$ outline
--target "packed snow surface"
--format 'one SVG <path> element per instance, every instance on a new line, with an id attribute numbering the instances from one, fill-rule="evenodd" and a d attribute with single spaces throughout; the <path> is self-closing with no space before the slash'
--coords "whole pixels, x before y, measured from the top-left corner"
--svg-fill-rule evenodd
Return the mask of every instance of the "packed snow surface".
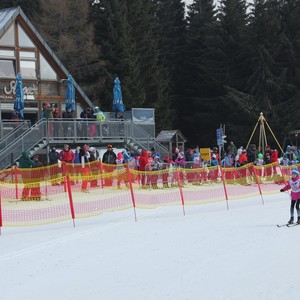
<path id="1" fill-rule="evenodd" d="M 264 205 L 260 197 L 229 201 L 228 211 L 225 202 L 201 205 L 185 206 L 185 217 L 182 207 L 178 206 L 147 210 L 136 210 L 137 222 L 135 222 L 133 210 L 110 213 L 95 217 L 76 220 L 74 229 L 72 221 L 33 227 L 11 228 L 2 228 L 0 239 L 0 263 L 2 274 L 0 282 L 0 299 L 7 300 L 74 300 L 78 299 L 133 300 L 236 300 L 285 300 L 300 300 L 299 278 L 300 226 L 277 228 L 276 224 L 286 223 L 289 218 L 289 208 L 290 202 L 288 193 L 281 193 L 275 195 L 264 197 Z"/>

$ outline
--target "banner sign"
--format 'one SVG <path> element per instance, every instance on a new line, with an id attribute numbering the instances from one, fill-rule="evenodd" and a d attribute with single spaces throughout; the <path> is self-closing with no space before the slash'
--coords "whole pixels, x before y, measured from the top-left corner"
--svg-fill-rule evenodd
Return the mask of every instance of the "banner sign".
<path id="1" fill-rule="evenodd" d="M 223 138 L 223 130 L 224 129 L 220 128 L 216 130 L 217 136 L 217 142 L 218 146 L 222 146 L 224 145 Z"/>
<path id="2" fill-rule="evenodd" d="M 210 148 L 200 148 L 201 159 L 204 161 L 210 161 L 211 159 L 211 153 Z"/>

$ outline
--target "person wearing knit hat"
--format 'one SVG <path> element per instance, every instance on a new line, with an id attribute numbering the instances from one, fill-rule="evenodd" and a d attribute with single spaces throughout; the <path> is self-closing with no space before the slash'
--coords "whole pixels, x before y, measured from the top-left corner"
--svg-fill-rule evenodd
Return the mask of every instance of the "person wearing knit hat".
<path id="1" fill-rule="evenodd" d="M 176 160 L 175 161 L 176 165 L 181 167 L 185 167 L 186 163 L 184 155 L 184 152 L 179 152 Z"/>
<path id="2" fill-rule="evenodd" d="M 81 188 L 81 192 L 86 193 L 88 193 L 89 192 L 88 187 L 88 180 L 86 179 L 90 174 L 90 170 L 89 165 L 90 159 L 89 146 L 86 144 L 81 147 L 77 148 L 76 151 L 78 151 L 78 160 L 81 165 L 81 173 L 83 180 L 82 178 Z"/>
<path id="3" fill-rule="evenodd" d="M 160 157 L 157 155 L 156 155 L 151 163 L 151 168 L 153 172 L 158 171 L 162 169 L 162 163 L 160 161 Z M 155 189 L 159 188 L 158 187 L 157 182 L 158 184 L 158 174 L 156 173 L 152 174 L 151 173 L 149 180 L 150 178 L 150 183 L 152 188 Z"/>
<path id="4" fill-rule="evenodd" d="M 116 164 L 116 161 L 117 157 L 113 150 L 113 146 L 110 144 L 107 145 L 107 150 L 104 154 L 102 160 L 103 163 L 106 164 Z"/>
<path id="5" fill-rule="evenodd" d="M 115 168 L 114 169 L 113 165 L 116 165 L 117 156 L 113 150 L 113 148 L 111 144 L 110 143 L 107 147 L 107 151 L 104 153 L 102 158 L 103 168 L 104 172 L 107 173 L 113 172 Z M 112 186 L 113 181 L 112 178 L 113 177 L 109 177 L 104 180 L 104 184 L 107 186 Z"/>
<path id="6" fill-rule="evenodd" d="M 280 192 L 283 192 L 288 190 L 291 189 L 291 194 L 290 213 L 290 219 L 287 224 L 293 224 L 294 222 L 294 209 L 296 208 L 298 220 L 297 218 L 297 224 L 300 224 L 300 182 L 299 171 L 297 167 L 294 167 L 291 172 L 292 174 L 290 179 L 288 183 L 285 187 L 280 190 Z"/>

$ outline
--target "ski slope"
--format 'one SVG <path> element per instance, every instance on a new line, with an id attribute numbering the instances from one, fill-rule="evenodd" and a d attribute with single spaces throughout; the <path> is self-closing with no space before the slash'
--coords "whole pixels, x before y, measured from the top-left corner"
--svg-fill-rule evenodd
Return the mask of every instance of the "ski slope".
<path id="1" fill-rule="evenodd" d="M 151 210 L 137 210 L 137 222 L 134 222 L 134 210 L 103 214 L 102 216 L 76 220 L 76 228 L 71 221 L 36 227 L 2 228 L 0 239 L 0 264 L 2 272 L 0 283 L 0 300 L 41 300 L 75 300 L 79 299 L 132 300 L 251 300 L 255 299 L 266 300 L 299 300 L 299 278 L 300 226 L 277 228 L 276 224 L 285 223 L 289 218 L 289 196 L 286 192 L 271 196 L 264 196 L 264 206 L 260 197 L 229 201 L 229 211 L 225 202 L 185 207 L 186 216 L 180 206 L 162 208 Z"/>

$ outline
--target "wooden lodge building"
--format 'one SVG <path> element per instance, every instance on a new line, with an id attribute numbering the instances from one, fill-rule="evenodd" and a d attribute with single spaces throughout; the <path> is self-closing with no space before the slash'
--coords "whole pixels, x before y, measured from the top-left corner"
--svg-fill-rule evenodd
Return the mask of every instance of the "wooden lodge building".
<path id="1" fill-rule="evenodd" d="M 14 7 L 0 10 L 0 170 L 12 166 L 20 157 L 23 151 L 28 150 L 31 156 L 35 154 L 48 153 L 51 145 L 61 146 L 66 143 L 73 147 L 87 143 L 97 147 L 104 147 L 108 144 L 113 144 L 119 147 L 126 147 L 137 153 L 141 153 L 142 149 L 149 149 L 154 148 L 163 156 L 170 151 L 155 139 L 155 110 L 151 108 L 133 108 L 129 111 L 124 112 L 123 119 L 115 119 L 115 113 L 105 112 L 106 118 L 104 122 L 97 122 L 93 119 L 86 120 L 80 119 L 80 112 L 87 107 L 93 108 L 93 104 L 73 78 L 76 106 L 74 119 L 54 119 L 46 120 L 42 118 L 42 112 L 43 104 L 47 102 L 58 108 L 62 113 L 65 109 L 67 84 L 69 73 L 24 13 L 20 7 Z M 14 110 L 16 79 L 18 73 L 21 73 L 24 99 L 24 120 L 16 127 L 16 123 L 11 120 Z M 94 124 L 96 127 L 94 133 L 87 132 L 85 128 L 91 128 Z"/>
<path id="2" fill-rule="evenodd" d="M 10 119 L 12 112 L 14 111 L 13 106 L 15 95 L 16 75 L 20 72 L 22 76 L 24 99 L 24 117 L 34 123 L 41 118 L 42 106 L 44 102 L 48 102 L 63 111 L 65 107 L 67 80 L 69 73 L 38 32 L 29 20 L 20 7 L 14 7 L 0 10 L 0 103 L 1 119 Z M 88 106 L 92 107 L 92 103 L 76 82 L 77 81 L 73 80 L 75 89 L 76 99 L 76 106 L 77 116 L 81 112 L 83 108 Z"/>

